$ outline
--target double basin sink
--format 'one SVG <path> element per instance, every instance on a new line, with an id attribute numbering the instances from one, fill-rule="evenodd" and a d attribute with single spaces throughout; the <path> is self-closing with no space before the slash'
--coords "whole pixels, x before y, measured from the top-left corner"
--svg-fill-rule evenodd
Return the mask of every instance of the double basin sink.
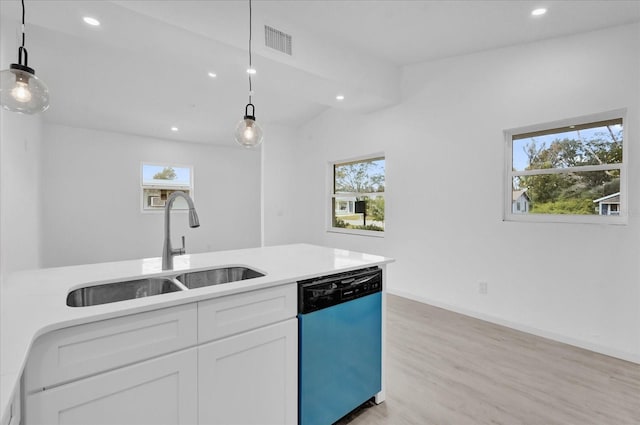
<path id="1" fill-rule="evenodd" d="M 265 276 L 264 274 L 249 268 L 240 266 L 235 266 L 183 273 L 174 277 L 157 277 L 117 282 L 80 288 L 68 293 L 66 304 L 71 307 L 83 307 L 109 303 L 150 296 L 233 282 Z"/>

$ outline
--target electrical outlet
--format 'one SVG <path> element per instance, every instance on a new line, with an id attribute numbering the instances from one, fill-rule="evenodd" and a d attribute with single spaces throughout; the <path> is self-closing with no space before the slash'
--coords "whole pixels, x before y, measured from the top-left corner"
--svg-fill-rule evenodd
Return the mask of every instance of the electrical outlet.
<path id="1" fill-rule="evenodd" d="M 482 281 L 478 283 L 478 293 L 482 295 L 484 295 L 488 294 L 488 283 L 483 281 Z"/>

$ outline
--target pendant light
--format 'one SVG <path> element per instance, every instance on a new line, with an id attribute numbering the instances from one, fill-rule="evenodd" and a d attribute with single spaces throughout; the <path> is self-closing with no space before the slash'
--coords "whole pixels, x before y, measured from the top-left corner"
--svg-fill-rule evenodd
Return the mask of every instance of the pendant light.
<path id="1" fill-rule="evenodd" d="M 45 111 L 49 106 L 49 100 L 48 89 L 45 83 L 35 76 L 35 69 L 28 67 L 28 53 L 24 46 L 25 42 L 25 11 L 24 0 L 21 0 L 22 6 L 22 43 L 18 50 L 18 64 L 11 64 L 9 69 L 0 71 L 0 102 L 3 108 L 10 111 L 28 114 L 34 114 Z"/>
<path id="2" fill-rule="evenodd" d="M 251 75 L 255 73 L 255 71 L 252 67 L 251 42 L 252 38 L 252 1 L 249 0 L 249 67 L 247 71 L 249 75 L 249 102 L 246 106 L 243 120 L 239 122 L 236 128 L 234 136 L 236 141 L 242 146 L 246 148 L 251 148 L 261 145 L 263 138 L 263 129 L 256 123 L 255 114 L 255 107 L 252 103 L 252 94 L 253 96 Z"/>

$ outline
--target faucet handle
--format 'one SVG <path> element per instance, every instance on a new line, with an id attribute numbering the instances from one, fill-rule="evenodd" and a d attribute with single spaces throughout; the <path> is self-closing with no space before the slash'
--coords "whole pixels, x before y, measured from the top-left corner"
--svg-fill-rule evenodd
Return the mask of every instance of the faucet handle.
<path id="1" fill-rule="evenodd" d="M 171 255 L 184 255 L 186 251 L 185 250 L 185 236 L 183 236 L 181 237 L 182 241 L 182 247 L 180 248 L 172 249 L 171 251 Z"/>

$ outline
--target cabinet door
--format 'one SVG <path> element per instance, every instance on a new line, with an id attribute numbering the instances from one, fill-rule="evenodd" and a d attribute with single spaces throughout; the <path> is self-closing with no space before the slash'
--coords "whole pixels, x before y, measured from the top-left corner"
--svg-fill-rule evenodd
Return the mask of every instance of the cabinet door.
<path id="1" fill-rule="evenodd" d="M 103 424 L 107 425 L 144 424 L 193 424 L 197 422 L 197 352 L 195 347 L 181 352 L 164 356 L 56 387 L 27 396 L 25 424 L 73 424 L 84 425 Z"/>
<path id="2" fill-rule="evenodd" d="M 199 375 L 199 423 L 213 425 L 270 425 L 297 424 L 297 319 L 293 318 L 280 323 L 268 326 L 200 346 L 198 355 Z"/>

